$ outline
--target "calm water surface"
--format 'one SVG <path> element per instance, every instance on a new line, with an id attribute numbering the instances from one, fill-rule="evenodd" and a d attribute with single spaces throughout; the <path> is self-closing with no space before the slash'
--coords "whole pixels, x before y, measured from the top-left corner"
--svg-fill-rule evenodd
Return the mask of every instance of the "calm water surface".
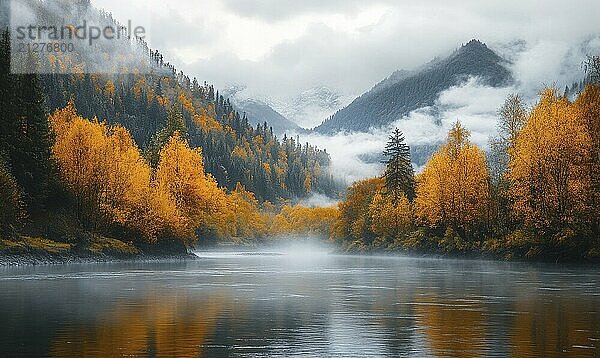
<path id="1" fill-rule="evenodd" d="M 600 357 L 600 269 L 489 262 L 406 258 L 335 256 L 315 252 L 291 253 L 201 253 L 198 262 L 91 264 L 0 269 L 0 351 L 2 356 L 42 356 L 71 357 L 94 356 L 154 356 L 158 357 L 229 356 L 238 357 L 307 356 L 338 357 L 397 356 Z"/>

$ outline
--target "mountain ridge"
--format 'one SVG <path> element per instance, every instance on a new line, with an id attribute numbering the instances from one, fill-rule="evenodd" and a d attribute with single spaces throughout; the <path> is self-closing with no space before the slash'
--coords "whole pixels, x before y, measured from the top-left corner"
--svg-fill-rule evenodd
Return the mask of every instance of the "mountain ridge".
<path id="1" fill-rule="evenodd" d="M 390 124 L 417 109 L 433 105 L 442 91 L 465 82 L 469 77 L 479 77 L 484 84 L 495 87 L 502 87 L 510 84 L 513 80 L 512 75 L 505 65 L 506 61 L 481 41 L 473 39 L 456 50 L 445 58 L 436 58 L 422 66 L 412 71 L 398 70 L 377 84 L 370 90 L 357 98 L 348 106 L 340 110 L 317 127 L 314 131 L 324 134 L 332 134 L 345 131 L 352 131 L 365 132 L 372 128 L 382 127 Z"/>

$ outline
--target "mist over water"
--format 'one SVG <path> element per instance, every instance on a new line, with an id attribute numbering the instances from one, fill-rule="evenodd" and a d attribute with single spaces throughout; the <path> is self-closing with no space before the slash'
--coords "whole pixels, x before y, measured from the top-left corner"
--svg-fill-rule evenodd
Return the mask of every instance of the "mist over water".
<path id="1" fill-rule="evenodd" d="M 328 260 L 335 252 L 336 247 L 330 243 L 317 238 L 305 238 L 301 239 L 284 239 L 275 241 L 271 243 L 264 243 L 256 247 L 249 248 L 232 246 L 228 247 L 226 246 L 215 249 L 202 249 L 194 251 L 194 254 L 200 258 L 219 258 L 252 257 L 262 257 L 266 259 L 273 257 L 277 257 L 288 261 L 289 262 L 295 261 L 300 263 L 305 262 L 309 262 L 316 259 L 321 260 Z"/>
<path id="2" fill-rule="evenodd" d="M 198 251 L 199 260 L 184 262 L 122 263 L 0 268 L 0 320 L 0 350 L 12 357 L 18 353 L 36 356 L 153 356 L 223 356 L 240 357 L 339 356 L 350 357 L 395 356 L 413 357 L 438 356 L 544 357 L 560 355 L 590 357 L 597 355 L 600 336 L 600 273 L 598 269 L 512 263 L 395 257 L 368 257 L 336 255 L 327 247 L 310 239 L 254 249 Z"/>

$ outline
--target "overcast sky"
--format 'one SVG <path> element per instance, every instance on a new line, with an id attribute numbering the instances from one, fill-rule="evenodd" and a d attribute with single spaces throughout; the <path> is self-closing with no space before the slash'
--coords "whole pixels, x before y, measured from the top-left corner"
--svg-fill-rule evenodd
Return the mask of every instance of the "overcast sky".
<path id="1" fill-rule="evenodd" d="M 397 69 L 414 67 L 451 50 L 474 37 L 488 43 L 505 42 L 515 39 L 523 39 L 533 43 L 540 41 L 551 42 L 557 46 L 577 40 L 590 33 L 599 32 L 600 1 L 596 0 L 486 0 L 416 0 L 410 1 L 394 0 L 187 0 L 94 0 L 95 4 L 112 12 L 120 19 L 143 19 L 145 10 L 151 11 L 151 46 L 161 50 L 181 68 L 192 75 L 220 86 L 232 83 L 246 84 L 250 90 L 275 96 L 290 95 L 311 87 L 325 85 L 346 94 L 359 94 Z"/>

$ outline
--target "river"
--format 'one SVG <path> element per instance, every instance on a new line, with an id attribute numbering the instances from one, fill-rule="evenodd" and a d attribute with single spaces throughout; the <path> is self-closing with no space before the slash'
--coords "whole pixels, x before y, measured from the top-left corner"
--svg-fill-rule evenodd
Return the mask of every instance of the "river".
<path id="1" fill-rule="evenodd" d="M 197 261 L 172 262 L 84 264 L 0 268 L 0 351 L 3 356 L 49 356 L 53 357 L 112 356 L 190 357 L 195 356 L 270 357 L 274 356 L 361 357 L 375 356 L 544 357 L 564 356 L 583 357 L 600 357 L 600 269 L 588 267 L 401 257 L 343 256 L 309 248 L 294 250 L 261 250 L 250 252 L 199 252 Z"/>

